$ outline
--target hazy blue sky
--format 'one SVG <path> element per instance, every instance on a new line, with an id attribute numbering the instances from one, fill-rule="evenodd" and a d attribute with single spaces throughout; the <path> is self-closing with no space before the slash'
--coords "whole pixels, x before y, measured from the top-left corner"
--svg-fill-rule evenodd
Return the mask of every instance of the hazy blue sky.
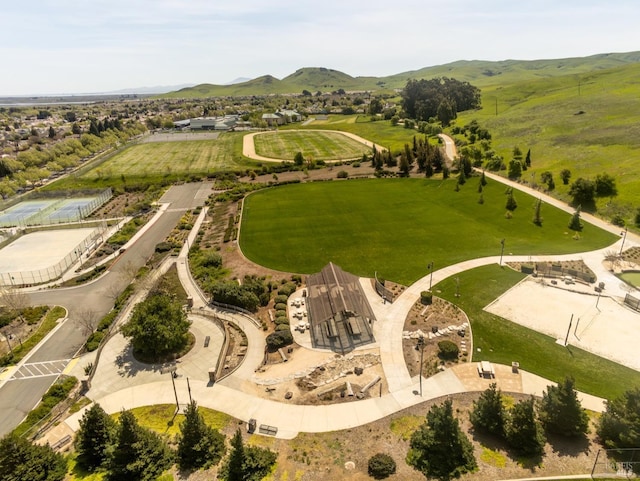
<path id="1" fill-rule="evenodd" d="M 353 75 L 383 76 L 459 60 L 486 60 L 558 58 L 640 50 L 640 2 L 636 0 L 597 1 L 589 0 L 395 0 L 331 0 L 317 1 L 295 0 L 4 0 L 0 8 L 0 95 L 99 92 L 135 87 L 192 83 L 226 83 L 238 77 L 255 77 L 269 73 L 280 79 L 303 67 L 328 67 Z"/>

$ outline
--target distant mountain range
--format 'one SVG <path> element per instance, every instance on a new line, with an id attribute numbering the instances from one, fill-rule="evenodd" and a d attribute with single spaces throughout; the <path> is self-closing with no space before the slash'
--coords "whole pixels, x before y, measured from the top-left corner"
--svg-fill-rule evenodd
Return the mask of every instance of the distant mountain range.
<path id="1" fill-rule="evenodd" d="M 249 80 L 240 78 L 227 85 L 202 84 L 179 89 L 162 95 L 171 98 L 200 98 L 220 96 L 235 96 L 281 94 L 298 94 L 305 90 L 314 93 L 318 91 L 329 92 L 341 89 L 348 91 L 390 91 L 403 88 L 409 79 L 444 77 L 451 77 L 461 81 L 467 81 L 480 88 L 488 86 L 530 79 L 545 78 L 567 75 L 582 75 L 593 71 L 613 68 L 640 62 L 640 51 L 635 52 L 599 54 L 585 57 L 526 61 L 521 60 L 488 61 L 476 60 L 468 61 L 464 60 L 400 73 L 384 77 L 354 77 L 336 70 L 320 67 L 302 68 L 281 80 L 268 74 Z"/>

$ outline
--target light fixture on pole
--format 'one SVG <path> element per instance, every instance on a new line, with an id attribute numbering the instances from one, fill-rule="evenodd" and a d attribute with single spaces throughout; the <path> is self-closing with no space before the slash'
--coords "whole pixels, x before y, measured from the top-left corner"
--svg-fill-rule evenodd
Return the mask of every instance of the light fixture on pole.
<path id="1" fill-rule="evenodd" d="M 429 289 L 430 293 L 432 290 L 432 286 L 433 272 L 434 264 L 432 260 L 428 265 L 427 267 L 429 268 L 430 272 L 430 278 Z"/>
<path id="2" fill-rule="evenodd" d="M 505 240 L 504 238 L 500 240 L 501 246 L 501 251 L 499 265 L 502 266 L 503 253 L 504 253 Z"/>
<path id="3" fill-rule="evenodd" d="M 420 350 L 420 356 L 419 379 L 419 393 L 422 398 L 422 378 L 423 360 L 423 356 L 425 344 L 424 341 L 424 337 L 422 334 L 418 339 L 417 343 L 416 348 Z"/>
<path id="4" fill-rule="evenodd" d="M 624 247 L 625 242 L 628 228 L 626 226 L 625 229 L 620 235 L 624 236 L 623 237 L 619 255 L 622 256 L 622 254 Z"/>

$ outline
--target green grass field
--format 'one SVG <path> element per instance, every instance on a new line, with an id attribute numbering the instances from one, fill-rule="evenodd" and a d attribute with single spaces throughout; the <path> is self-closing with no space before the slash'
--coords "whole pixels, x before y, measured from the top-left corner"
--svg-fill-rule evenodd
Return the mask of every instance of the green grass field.
<path id="1" fill-rule="evenodd" d="M 616 241 L 618 237 L 586 224 L 579 240 L 574 240 L 572 232 L 566 228 L 571 216 L 547 205 L 542 206 L 543 226 L 539 227 L 532 223 L 534 199 L 519 192 L 514 195 L 519 205 L 511 219 L 506 219 L 504 185 L 490 181 L 483 191 L 484 203 L 478 204 L 478 178 L 472 178 L 456 193 L 454 180 L 400 179 L 377 179 L 340 181 L 284 186 L 257 192 L 247 197 L 244 208 L 240 242 L 244 254 L 254 262 L 278 270 L 301 273 L 317 272 L 330 261 L 355 274 L 372 277 L 376 271 L 381 277 L 408 285 L 427 273 L 427 264 L 433 260 L 437 268 L 467 259 L 500 254 L 500 239 L 506 239 L 505 254 L 561 254 L 602 248 Z"/>
<path id="2" fill-rule="evenodd" d="M 330 115 L 328 120 L 316 120 L 305 126 L 298 124 L 291 124 L 286 128 L 297 129 L 315 129 L 332 130 L 350 132 L 384 147 L 389 149 L 393 152 L 404 150 L 404 144 L 412 144 L 413 136 L 424 136 L 414 130 L 406 129 L 401 126 L 392 126 L 390 121 L 379 120 L 374 122 L 370 120 L 370 116 L 360 115 Z"/>
<path id="3" fill-rule="evenodd" d="M 222 171 L 238 171 L 254 167 L 258 164 L 242 156 L 242 139 L 245 133 L 222 133 L 218 139 L 158 142 L 135 144 L 118 153 L 99 165 L 88 170 L 80 175 L 69 176 L 54 183 L 54 189 L 64 189 L 86 187 L 100 187 L 120 185 L 123 181 L 130 184 L 140 183 L 151 184 L 170 183 L 187 178 L 191 175 L 200 176 Z"/>
<path id="4" fill-rule="evenodd" d="M 629 284 L 636 287 L 640 289 L 640 272 L 627 272 L 620 274 L 618 277 Z"/>
<path id="5" fill-rule="evenodd" d="M 459 280 L 459 297 L 455 297 L 456 287 L 455 278 L 449 278 L 434 286 L 434 293 L 458 305 L 470 317 L 473 337 L 473 361 L 487 360 L 508 365 L 517 360 L 523 369 L 556 382 L 562 381 L 566 376 L 573 376 L 576 382 L 576 389 L 604 398 L 611 399 L 620 395 L 631 386 L 640 385 L 640 372 L 571 346 L 566 348 L 556 343 L 555 339 L 524 327 L 487 312 L 483 308 L 522 279 L 524 275 L 507 268 L 501 268 L 496 265 L 490 265 L 463 272 L 456 276 Z M 593 374 L 607 372 L 606 376 Z"/>
<path id="6" fill-rule="evenodd" d="M 333 132 L 301 131 L 285 131 L 266 132 L 255 136 L 254 141 L 257 154 L 266 157 L 293 161 L 296 153 L 301 151 L 305 159 L 324 160 L 343 160 L 360 159 L 364 153 L 371 154 L 371 149 L 363 144 L 341 134 Z"/>
<path id="7" fill-rule="evenodd" d="M 482 92 L 482 110 L 460 113 L 456 125 L 463 125 L 474 119 L 491 132 L 493 149 L 508 162 L 516 145 L 525 153 L 531 148 L 532 169 L 524 173 L 523 179 L 530 181 L 532 173 L 538 181 L 541 172 L 548 170 L 553 173 L 556 183 L 556 196 L 568 200 L 568 186 L 563 186 L 559 179 L 559 171 L 567 167 L 572 173 L 572 181 L 580 177 L 593 178 L 604 171 L 616 178 L 619 194 L 613 201 L 608 198 L 598 201 L 598 209 L 605 217 L 620 209 L 630 222 L 635 208 L 640 207 L 640 171 L 637 154 L 640 143 L 640 87 L 637 81 L 640 65 L 634 64 L 623 67 L 575 75 L 517 82 L 484 88 Z"/>

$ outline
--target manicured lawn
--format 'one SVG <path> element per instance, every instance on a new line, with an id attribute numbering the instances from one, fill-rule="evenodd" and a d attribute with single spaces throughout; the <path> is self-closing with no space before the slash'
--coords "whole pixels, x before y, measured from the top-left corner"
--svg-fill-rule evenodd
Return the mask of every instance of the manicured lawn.
<path id="1" fill-rule="evenodd" d="M 634 286 L 639 289 L 640 289 L 640 272 L 626 272 L 619 275 L 620 278 L 629 284 Z"/>
<path id="2" fill-rule="evenodd" d="M 372 277 L 376 271 L 383 278 L 409 285 L 427 273 L 427 263 L 434 261 L 437 268 L 471 258 L 500 255 L 501 239 L 506 239 L 505 254 L 556 254 L 586 251 L 604 247 L 616 241 L 617 237 L 587 224 L 578 240 L 574 240 L 572 232 L 566 228 L 571 216 L 547 205 L 542 206 L 543 226 L 538 227 L 532 223 L 534 199 L 518 192 L 515 196 L 519 206 L 511 219 L 505 218 L 505 203 L 504 186 L 492 181 L 483 189 L 484 204 L 478 204 L 478 178 L 472 178 L 456 193 L 454 180 L 402 179 L 378 179 L 337 181 L 283 186 L 257 192 L 247 197 L 244 208 L 240 242 L 244 254 L 253 261 L 274 269 L 305 274 L 317 272 L 330 261 L 355 274 Z"/>
<path id="3" fill-rule="evenodd" d="M 370 154 L 372 150 L 363 144 L 341 134 L 333 132 L 303 131 L 285 131 L 267 132 L 255 136 L 254 141 L 257 154 L 266 157 L 293 161 L 297 152 L 302 152 L 305 159 L 324 160 L 343 160 L 358 159 L 362 157 L 363 153 Z"/>
<path id="4" fill-rule="evenodd" d="M 145 143 L 132 145 L 99 165 L 78 176 L 70 176 L 55 183 L 55 189 L 87 187 L 99 187 L 138 183 L 151 184 L 170 183 L 187 178 L 191 175 L 200 176 L 222 171 L 240 171 L 257 164 L 242 156 L 242 138 L 245 133 L 223 133 L 216 139 Z"/>
<path id="5" fill-rule="evenodd" d="M 522 369 L 536 374 L 556 382 L 563 380 L 566 376 L 573 376 L 578 390 L 609 399 L 619 396 L 630 387 L 640 385 L 640 372 L 634 370 L 571 346 L 566 348 L 556 343 L 555 339 L 524 327 L 487 312 L 482 309 L 525 276 L 508 268 L 501 268 L 495 264 L 466 271 L 456 276 L 459 280 L 459 297 L 455 297 L 456 287 L 456 278 L 449 278 L 434 286 L 434 293 L 456 304 L 464 310 L 470 318 L 473 337 L 473 361 L 487 360 L 508 365 L 515 361 L 519 362 Z"/>
<path id="6" fill-rule="evenodd" d="M 379 120 L 374 122 L 371 121 L 369 116 L 361 115 L 353 115 L 349 116 L 341 115 L 330 115 L 328 120 L 317 120 L 312 122 L 305 126 L 298 124 L 290 124 L 289 128 L 304 129 L 323 129 L 350 132 L 373 142 L 386 148 L 390 148 L 394 152 L 403 150 L 406 143 L 412 144 L 413 136 L 423 137 L 424 135 L 414 130 L 406 129 L 401 126 L 392 126 L 390 121 Z"/>

